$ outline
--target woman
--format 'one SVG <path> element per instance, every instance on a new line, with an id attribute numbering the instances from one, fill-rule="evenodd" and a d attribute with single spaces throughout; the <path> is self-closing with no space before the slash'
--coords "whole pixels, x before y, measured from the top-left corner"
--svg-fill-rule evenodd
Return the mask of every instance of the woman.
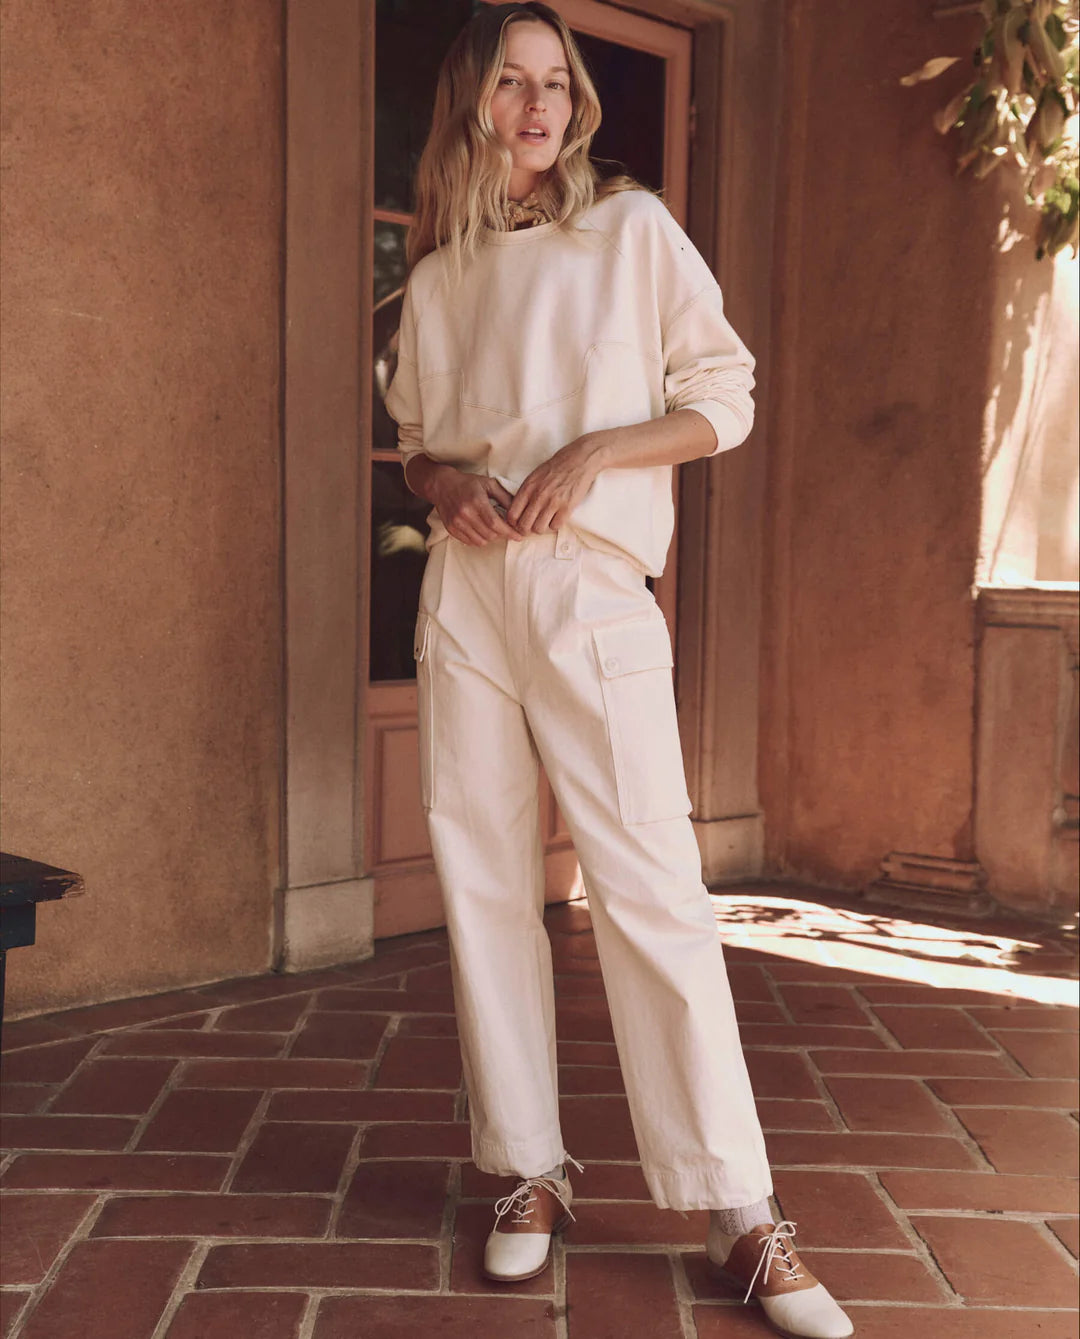
<path id="1" fill-rule="evenodd" d="M 853 1334 L 849 1319 L 797 1258 L 790 1222 L 775 1224 L 768 1202 L 772 1183 L 692 824 L 677 730 L 669 633 L 645 579 L 662 573 L 673 528 L 671 466 L 738 446 L 751 430 L 753 359 L 725 319 L 715 278 L 658 198 L 625 179 L 599 184 L 587 154 L 601 111 L 569 29 L 545 4 L 485 5 L 454 41 L 440 74 L 431 133 L 420 162 L 396 374 L 387 395 L 410 488 L 434 507 L 416 633 L 422 796 L 446 911 L 475 1165 L 520 1182 L 498 1205 L 483 1259 L 487 1277 L 512 1282 L 540 1273 L 573 1201 L 559 1125 L 551 952 L 543 922 L 544 868 L 537 804 L 537 758 L 542 759 L 580 860 L 643 1172 L 658 1207 L 712 1209 L 706 1252 L 716 1268 L 759 1300 L 781 1334 L 829 1339 Z"/>

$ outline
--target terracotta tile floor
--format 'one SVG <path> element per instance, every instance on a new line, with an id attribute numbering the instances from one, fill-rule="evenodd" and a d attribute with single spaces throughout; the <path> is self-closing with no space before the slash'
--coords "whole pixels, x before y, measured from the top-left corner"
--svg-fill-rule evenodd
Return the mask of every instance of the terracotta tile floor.
<path id="1" fill-rule="evenodd" d="M 509 1187 L 471 1167 L 444 934 L 436 931 L 389 942 L 367 964 L 306 975 L 235 981 L 14 1022 L 4 1030 L 1 1329 L 5 1339 L 451 1339 L 751 1339 L 769 1334 L 759 1314 L 709 1280 L 703 1258 L 706 1215 L 656 1211 L 638 1166 L 585 903 L 548 910 L 558 981 L 564 1138 L 586 1171 L 575 1177 L 577 1214 L 545 1275 L 510 1290 L 486 1283 L 477 1270 L 493 1197 Z M 713 898 L 774 1169 L 777 1207 L 797 1224 L 804 1257 L 851 1311 L 860 1339 L 1064 1339 L 1077 1334 L 1077 1001 L 1075 937 L 999 921 L 936 923 L 789 887 L 729 889 Z"/>

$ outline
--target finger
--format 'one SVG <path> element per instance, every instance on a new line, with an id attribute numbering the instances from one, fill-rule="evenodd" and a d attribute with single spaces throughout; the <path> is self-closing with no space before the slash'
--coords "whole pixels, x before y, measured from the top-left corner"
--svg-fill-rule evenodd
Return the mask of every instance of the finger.
<path id="1" fill-rule="evenodd" d="M 472 538 L 473 543 L 477 546 L 484 546 L 490 542 L 491 536 L 484 527 L 470 523 L 468 526 L 468 532 Z"/>
<path id="2" fill-rule="evenodd" d="M 511 526 L 496 513 L 493 513 L 492 532 L 494 537 L 520 542 L 525 537 Z"/>
<path id="3" fill-rule="evenodd" d="M 521 528 L 521 519 L 526 510 L 536 501 L 543 486 L 534 472 L 526 480 L 514 495 L 514 500 L 506 511 L 506 519 L 510 524 Z"/>
<path id="4" fill-rule="evenodd" d="M 453 524 L 458 527 L 467 529 L 475 534 L 481 531 L 483 527 L 484 509 L 472 502 L 465 502 L 456 508 L 453 518 Z"/>
<path id="5" fill-rule="evenodd" d="M 467 511 L 463 518 L 469 526 L 487 542 L 497 537 L 496 523 L 501 519 L 491 506 L 486 502 Z"/>
<path id="6" fill-rule="evenodd" d="M 540 496 L 535 499 L 526 510 L 522 517 L 519 527 L 524 533 L 543 533 L 546 528 L 546 518 L 553 513 L 556 508 L 546 497 Z"/>
<path id="7" fill-rule="evenodd" d="M 451 533 L 462 542 L 470 546 L 477 546 L 484 542 L 477 531 L 459 517 Z"/>
<path id="8" fill-rule="evenodd" d="M 507 521 L 512 525 L 520 528 L 522 515 L 531 504 L 533 492 L 527 481 L 519 489 L 507 511 Z"/>
<path id="9" fill-rule="evenodd" d="M 485 544 L 496 539 L 520 541 L 524 537 L 509 525 L 488 501 L 479 508 L 463 514 L 463 518 L 482 539 Z"/>
<path id="10" fill-rule="evenodd" d="M 519 490 L 515 500 L 515 505 L 508 512 L 507 521 L 524 533 L 530 532 L 532 522 L 539 508 L 540 499 L 529 494 L 522 495 L 524 490 Z"/>
<path id="11" fill-rule="evenodd" d="M 478 513 L 476 519 L 480 520 L 481 527 L 492 538 L 520 540 L 523 536 L 504 519 L 504 514 L 490 502 L 483 513 Z"/>
<path id="12" fill-rule="evenodd" d="M 487 488 L 489 495 L 501 503 L 504 507 L 509 508 L 512 504 L 514 497 L 499 481 L 490 477 L 487 481 Z"/>
<path id="13" fill-rule="evenodd" d="M 547 533 L 552 532 L 555 528 L 553 521 L 559 509 L 557 505 L 552 505 L 541 513 L 537 523 L 534 524 L 534 533 Z"/>

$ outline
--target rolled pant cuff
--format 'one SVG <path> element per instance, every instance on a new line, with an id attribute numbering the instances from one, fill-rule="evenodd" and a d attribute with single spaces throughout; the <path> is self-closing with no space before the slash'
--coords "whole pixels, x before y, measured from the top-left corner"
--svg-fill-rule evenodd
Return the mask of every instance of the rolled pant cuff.
<path id="1" fill-rule="evenodd" d="M 488 1141 L 472 1136 L 472 1161 L 479 1171 L 494 1175 L 527 1177 L 539 1175 L 564 1161 L 568 1155 L 559 1137 L 545 1136 L 530 1140 L 511 1143 Z"/>
<path id="2" fill-rule="evenodd" d="M 683 1211 L 739 1207 L 769 1199 L 773 1192 L 771 1178 L 767 1173 L 763 1181 L 752 1182 L 712 1168 L 657 1172 L 643 1166 L 643 1172 L 651 1198 L 658 1208 Z"/>

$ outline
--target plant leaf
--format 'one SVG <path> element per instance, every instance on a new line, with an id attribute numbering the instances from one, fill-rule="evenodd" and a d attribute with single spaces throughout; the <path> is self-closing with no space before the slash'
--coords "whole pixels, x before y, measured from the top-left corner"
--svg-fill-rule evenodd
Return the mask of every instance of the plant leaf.
<path id="1" fill-rule="evenodd" d="M 968 99 L 968 89 L 958 94 L 934 114 L 933 122 L 939 133 L 945 134 L 955 125 Z"/>
<path id="2" fill-rule="evenodd" d="M 1003 84 L 1010 95 L 1014 95 L 1020 90 L 1025 52 L 1025 45 L 1019 38 L 1019 33 L 1026 20 L 1026 12 L 1021 6 L 1009 11 L 1002 22 L 1000 38 L 999 59 Z"/>
<path id="3" fill-rule="evenodd" d="M 1049 39 L 1043 26 L 1033 14 L 1027 25 L 1027 46 L 1036 63 L 1040 65 L 1052 81 L 1059 82 L 1065 78 L 1065 65 L 1060 53 Z"/>
<path id="4" fill-rule="evenodd" d="M 934 128 L 942 135 L 955 128 L 958 133 L 957 173 L 972 169 L 975 178 L 984 178 L 1009 160 L 1028 206 L 1041 214 L 1035 253 L 1040 259 L 1070 247 L 1074 256 L 1080 254 L 1080 155 L 1075 128 L 1080 118 L 1080 17 L 1077 0 L 981 0 L 965 8 L 980 10 L 983 17 L 983 33 L 973 52 L 974 78 L 962 92 L 955 92 L 933 115 Z M 965 57 L 935 57 L 899 81 L 909 87 L 937 77 Z"/>
<path id="5" fill-rule="evenodd" d="M 912 86 L 918 83 L 935 78 L 960 60 L 960 57 L 937 57 L 929 60 L 918 70 L 900 79 L 900 83 L 904 86 Z"/>
<path id="6" fill-rule="evenodd" d="M 1004 159 L 1005 149 L 995 149 L 983 153 L 979 162 L 974 170 L 974 174 L 977 179 L 982 179 L 1002 163 Z"/>

